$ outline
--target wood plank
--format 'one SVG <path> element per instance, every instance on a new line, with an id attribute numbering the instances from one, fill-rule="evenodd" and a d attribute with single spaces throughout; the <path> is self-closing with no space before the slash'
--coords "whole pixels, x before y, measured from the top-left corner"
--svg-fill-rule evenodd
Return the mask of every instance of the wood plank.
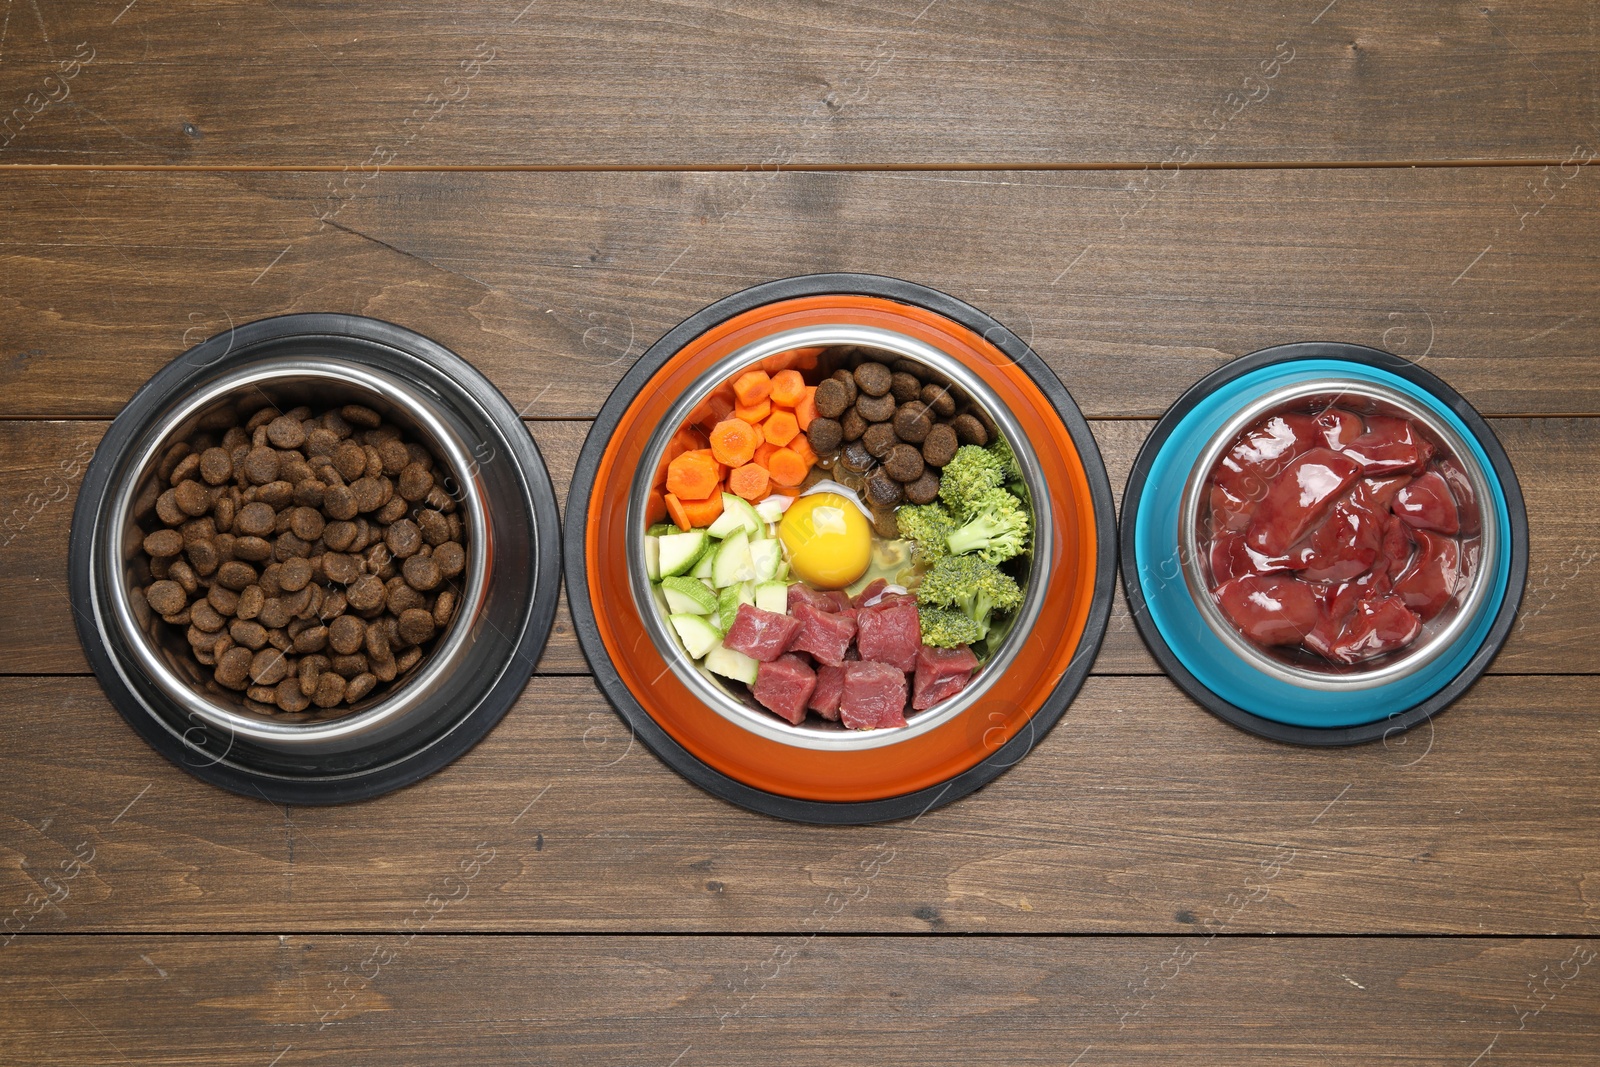
<path id="1" fill-rule="evenodd" d="M 428 165 L 1028 163 L 1566 158 L 1576 142 L 1594 144 L 1595 21 L 1576 0 L 1410 9 L 1360 0 L 1299 3 L 1096 5 L 905 0 L 847 3 L 756 0 L 733 7 L 693 0 L 644 9 L 625 3 L 388 4 L 381 10 L 309 0 L 262 5 L 40 5 L 9 20 L 0 95 L 17 113 L 3 145 L 6 163 Z M 92 58 L 67 82 L 46 82 L 72 54 Z"/>
<path id="2" fill-rule="evenodd" d="M 812 828 L 751 815 L 699 792 L 640 748 L 586 678 L 535 678 L 506 720 L 479 746 L 444 772 L 400 793 L 349 807 L 283 809 L 207 787 L 156 756 L 119 721 L 90 679 L 0 679 L 10 732 L 0 762 L 0 915 L 21 906 L 77 851 L 94 857 L 57 908 L 32 918 L 33 932 L 392 931 L 480 847 L 497 857 L 466 900 L 436 918 L 438 931 L 783 931 L 827 908 L 829 932 L 1590 934 L 1595 928 L 1600 848 L 1592 829 L 1600 812 L 1591 680 L 1584 678 L 1487 678 L 1434 724 L 1387 742 L 1331 752 L 1279 746 L 1232 729 L 1189 703 L 1163 678 L 1092 678 L 1061 724 L 1021 763 L 983 791 L 915 820 L 877 827 Z M 842 891 L 854 898 L 834 915 Z"/>
<path id="3" fill-rule="evenodd" d="M 1600 526 L 1600 503 L 1575 488 L 1600 482 L 1600 420 L 1591 419 L 1496 420 L 1495 425 L 1518 470 L 1529 505 L 1532 562 L 1523 616 L 1494 670 L 1519 673 L 1600 673 L 1600 626 L 1589 606 L 1600 596 L 1600 557 L 1591 532 Z M 11 592 L 15 609 L 0 617 L 0 645 L 8 649 L 0 674 L 86 673 L 65 594 L 67 536 L 79 474 L 106 424 L 86 421 L 0 421 L 0 567 L 20 579 Z M 1133 626 L 1119 586 L 1106 640 L 1095 667 L 1096 673 L 1135 674 L 1160 673 Z M 563 505 L 588 422 L 556 420 L 530 423 Z M 1152 425 L 1145 420 L 1092 423 L 1118 503 L 1137 450 Z M 538 674 L 588 673 L 588 666 L 577 645 L 563 598 Z"/>
<path id="4" fill-rule="evenodd" d="M 1523 1064 L 1581 1064 L 1600 1038 L 1600 985 L 1594 975 L 1598 941 L 1389 939 L 867 938 L 812 937 L 803 932 L 777 937 L 604 938 L 378 937 L 25 938 L 8 949 L 8 1051 L 22 1062 L 198 1063 L 259 1066 L 388 1061 L 402 1048 L 408 1061 L 500 1065 L 590 1063 L 817 1065 L 864 1062 L 887 1064 L 1146 1064 L 1195 1063 L 1460 1067 L 1485 1054 Z"/>
<path id="5" fill-rule="evenodd" d="M 531 417 L 591 418 L 632 360 L 669 327 L 714 300 L 762 280 L 816 271 L 862 271 L 912 278 L 973 302 L 1031 340 L 1090 416 L 1157 416 L 1191 383 L 1235 355 L 1279 343 L 1333 338 L 1375 345 L 1424 361 L 1488 414 L 1600 414 L 1600 367 L 1591 297 L 1600 280 L 1600 185 L 1586 169 L 1539 214 L 1522 218 L 1537 168 L 1185 171 L 1138 192 L 1124 173 L 380 174 L 345 200 L 323 175 L 84 174 L 0 177 L 0 197 L 13 219 L 0 244 L 16 278 L 0 301 L 0 415 L 110 416 L 147 377 L 193 342 L 234 324 L 288 311 L 343 310 L 388 318 L 437 338 L 479 366 Z"/>

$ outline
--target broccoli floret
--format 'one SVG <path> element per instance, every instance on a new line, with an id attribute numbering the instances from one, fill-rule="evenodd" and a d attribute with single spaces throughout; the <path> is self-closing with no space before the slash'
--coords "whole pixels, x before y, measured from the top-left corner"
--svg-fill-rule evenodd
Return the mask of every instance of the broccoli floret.
<path id="1" fill-rule="evenodd" d="M 1003 436 L 997 436 L 996 440 L 989 446 L 989 450 L 1000 460 L 1005 472 L 1005 483 L 1009 487 L 1023 483 L 1023 474 L 1016 456 L 1012 448 Z"/>
<path id="2" fill-rule="evenodd" d="M 1030 523 L 1028 514 L 1016 497 L 1006 489 L 992 489 L 971 502 L 968 522 L 948 535 L 946 543 L 952 555 L 975 553 L 990 563 L 999 563 L 1018 555 L 1027 547 Z"/>
<path id="3" fill-rule="evenodd" d="M 900 536 L 912 540 L 918 560 L 926 564 L 930 564 L 947 555 L 946 538 L 957 529 L 958 525 L 943 506 L 937 503 L 922 505 L 905 505 L 896 510 L 895 516 Z"/>
<path id="4" fill-rule="evenodd" d="M 959 447 L 951 460 L 940 472 L 939 497 L 957 520 L 964 521 L 972 516 L 971 505 L 986 493 L 1003 485 L 1006 477 L 1006 469 L 1002 459 L 987 449 L 973 444 Z"/>
<path id="5" fill-rule="evenodd" d="M 932 607 L 958 610 L 977 625 L 980 638 L 988 634 L 992 613 L 1011 611 L 1022 603 L 1022 592 L 1016 581 L 976 554 L 941 558 L 924 576 L 917 592 L 918 602 Z"/>
<path id="6" fill-rule="evenodd" d="M 920 605 L 918 610 L 921 629 L 922 642 L 927 645 L 942 648 L 953 648 L 978 642 L 985 636 L 985 629 L 959 610 Z"/>

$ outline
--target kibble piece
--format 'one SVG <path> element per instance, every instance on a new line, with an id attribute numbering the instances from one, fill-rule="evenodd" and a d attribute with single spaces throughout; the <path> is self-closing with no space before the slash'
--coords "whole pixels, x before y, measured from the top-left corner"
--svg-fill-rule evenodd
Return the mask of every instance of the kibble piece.
<path id="1" fill-rule="evenodd" d="M 239 591 L 256 582 L 259 574 L 254 567 L 247 563 L 235 560 L 220 565 L 216 572 L 216 581 L 228 589 Z"/>
<path id="2" fill-rule="evenodd" d="M 270 505 L 262 502 L 253 502 L 244 505 L 236 515 L 234 526 L 236 533 L 258 537 L 266 537 L 273 533 L 277 514 Z"/>
<path id="3" fill-rule="evenodd" d="M 895 431 L 901 440 L 913 445 L 919 445 L 925 440 L 934 423 L 930 410 L 921 400 L 913 400 L 899 406 L 893 420 Z"/>
<path id="4" fill-rule="evenodd" d="M 922 443 L 923 458 L 928 465 L 942 468 L 952 459 L 959 445 L 959 441 L 956 432 L 950 425 L 940 423 L 931 427 L 927 436 Z"/>
<path id="5" fill-rule="evenodd" d="M 381 422 L 381 418 L 376 411 L 363 405 L 351 404 L 339 409 L 338 413 L 340 417 L 352 426 L 370 429 L 378 427 Z"/>
<path id="6" fill-rule="evenodd" d="M 383 473 L 383 462 L 382 457 L 374 444 L 369 443 L 362 448 L 366 461 L 364 471 L 365 476 L 375 478 Z"/>
<path id="7" fill-rule="evenodd" d="M 871 397 L 881 397 L 889 394 L 892 386 L 892 373 L 888 367 L 879 362 L 864 362 L 854 369 L 854 379 L 861 392 Z M 858 397 L 857 404 L 861 403 Z"/>
<path id="8" fill-rule="evenodd" d="M 233 554 L 238 559 L 251 562 L 261 562 L 270 558 L 273 552 L 273 547 L 272 543 L 260 537 L 254 536 L 236 537 L 233 546 Z"/>
<path id="9" fill-rule="evenodd" d="M 278 535 L 274 542 L 273 553 L 275 559 L 280 562 L 286 562 L 291 559 L 298 558 L 304 559 L 309 557 L 311 546 L 309 542 L 299 537 L 291 530 L 286 530 Z"/>
<path id="10" fill-rule="evenodd" d="M 180 460 L 169 476 L 169 484 L 175 487 L 185 481 L 194 479 L 199 476 L 200 458 L 198 454 L 192 452 Z"/>
<path id="11" fill-rule="evenodd" d="M 852 371 L 848 369 L 840 368 L 831 376 L 833 380 L 839 381 L 846 390 L 848 399 L 846 404 L 853 404 L 858 397 L 860 392 Z"/>
<path id="12" fill-rule="evenodd" d="M 259 650 L 267 644 L 267 628 L 253 620 L 246 620 L 236 619 L 230 624 L 228 632 L 230 637 L 240 646 L 253 650 Z"/>
<path id="13" fill-rule="evenodd" d="M 309 431 L 306 439 L 305 450 L 308 457 L 318 457 L 331 456 L 338 447 L 340 440 L 340 436 L 332 430 L 324 427 L 319 427 Z"/>
<path id="14" fill-rule="evenodd" d="M 398 487 L 400 495 L 407 501 L 416 502 L 425 498 L 429 490 L 434 487 L 434 479 L 432 474 L 422 463 L 413 461 L 409 463 L 398 473 Z"/>
<path id="15" fill-rule="evenodd" d="M 241 594 L 217 584 L 213 583 L 207 592 L 206 599 L 216 611 L 225 616 L 232 616 L 236 615 Z"/>
<path id="16" fill-rule="evenodd" d="M 836 419 L 819 417 L 813 419 L 807 431 L 807 438 L 813 451 L 819 455 L 828 455 L 837 450 L 843 442 L 843 430 L 841 425 Z"/>
<path id="17" fill-rule="evenodd" d="M 314 476 L 298 481 L 294 486 L 293 498 L 296 505 L 319 510 L 323 506 L 325 494 L 328 487 L 326 482 Z"/>
<path id="18" fill-rule="evenodd" d="M 418 647 L 411 647 L 396 657 L 396 667 L 398 673 L 404 673 L 416 665 L 422 659 L 422 649 Z"/>
<path id="19" fill-rule="evenodd" d="M 187 598 L 182 587 L 177 582 L 170 580 L 161 580 L 151 584 L 145 591 L 145 599 L 152 610 L 161 615 L 169 615 L 179 613 L 187 603 Z"/>
<path id="20" fill-rule="evenodd" d="M 170 529 L 161 529 L 148 534 L 143 541 L 143 548 L 150 555 L 156 557 L 177 557 L 184 549 L 184 538 L 178 531 Z"/>
<path id="21" fill-rule="evenodd" d="M 297 665 L 296 671 L 302 692 L 308 697 L 315 691 L 320 675 L 329 669 L 332 663 L 327 656 L 314 654 L 303 657 Z"/>
<path id="22" fill-rule="evenodd" d="M 970 412 L 955 417 L 949 422 L 961 444 L 984 446 L 989 443 L 989 433 L 980 420 Z"/>
<path id="23" fill-rule="evenodd" d="M 842 438 L 846 442 L 858 441 L 864 434 L 869 424 L 852 406 L 842 417 L 840 421 Z"/>
<path id="24" fill-rule="evenodd" d="M 279 583 L 283 590 L 292 593 L 304 590 L 310 582 L 312 575 L 312 566 L 306 558 L 294 557 L 285 561 L 279 574 Z"/>
<path id="25" fill-rule="evenodd" d="M 250 669 L 250 677 L 256 684 L 266 686 L 275 686 L 289 674 L 289 662 L 284 653 L 275 648 L 267 648 L 256 652 L 252 659 Z"/>
<path id="26" fill-rule="evenodd" d="M 876 533 L 881 537 L 888 539 L 893 539 L 899 537 L 898 525 L 893 508 L 881 508 L 872 510 L 872 524 Z"/>
<path id="27" fill-rule="evenodd" d="M 327 628 L 327 643 L 334 652 L 341 654 L 352 654 L 362 647 L 367 625 L 357 617 L 349 615 L 341 615 L 330 623 Z"/>
<path id="28" fill-rule="evenodd" d="M 922 402 L 928 406 L 937 417 L 947 418 L 953 415 L 956 409 L 955 400 L 948 390 L 938 384 L 930 383 L 923 386 L 920 396 Z"/>
<path id="29" fill-rule="evenodd" d="M 391 616 L 386 615 L 367 626 L 364 643 L 369 662 L 382 660 L 391 657 L 395 634 L 396 620 Z"/>
<path id="30" fill-rule="evenodd" d="M 278 629 L 286 626 L 293 616 L 286 598 L 275 596 L 270 596 L 265 599 L 258 619 L 262 624 L 270 629 Z"/>
<path id="31" fill-rule="evenodd" d="M 409 609 L 400 614 L 398 621 L 398 633 L 401 640 L 407 645 L 418 645 L 432 638 L 436 630 L 436 625 L 431 613 L 422 609 Z"/>
<path id="32" fill-rule="evenodd" d="M 415 554 L 423 543 L 423 535 L 417 524 L 407 519 L 399 519 L 388 526 L 384 533 L 384 544 L 393 556 L 403 559 Z"/>
<path id="33" fill-rule="evenodd" d="M 825 418 L 838 419 L 845 412 L 852 402 L 851 391 L 841 382 L 836 379 L 828 379 L 819 384 L 813 400 L 818 415 Z"/>
<path id="34" fill-rule="evenodd" d="M 255 410 L 250 416 L 244 427 L 253 434 L 256 430 L 262 430 L 275 417 L 279 414 L 278 410 L 271 406 L 264 406 Z"/>
<path id="35" fill-rule="evenodd" d="M 418 513 L 416 521 L 425 541 L 431 545 L 436 545 L 452 538 L 449 520 L 437 510 L 425 509 Z"/>
<path id="36" fill-rule="evenodd" d="M 355 496 L 347 486 L 329 486 L 324 495 L 323 510 L 328 517 L 338 520 L 349 520 L 355 518 L 359 510 Z"/>
<path id="37" fill-rule="evenodd" d="M 199 579 L 187 562 L 180 558 L 175 558 L 170 562 L 167 577 L 178 582 L 187 596 L 194 596 L 201 588 Z"/>
<path id="38" fill-rule="evenodd" d="M 864 473 L 876 465 L 876 461 L 861 441 L 852 441 L 843 448 L 840 454 L 840 463 L 846 470 L 856 473 Z"/>
<path id="39" fill-rule="evenodd" d="M 313 473 L 309 463 L 302 459 L 291 459 L 280 463 L 279 480 L 286 481 L 297 487 L 302 482 L 312 477 Z M 284 452 L 283 456 L 299 456 L 299 451 Z"/>
<path id="40" fill-rule="evenodd" d="M 279 682 L 274 691 L 274 701 L 281 710 L 291 713 L 303 712 L 310 704 L 310 698 L 303 693 L 297 678 L 289 677 Z"/>
<path id="41" fill-rule="evenodd" d="M 886 393 L 879 396 L 862 395 L 856 402 L 854 409 L 864 419 L 869 422 L 886 422 L 893 418 L 896 408 L 896 403 L 892 395 Z"/>
<path id="42" fill-rule="evenodd" d="M 404 443 L 396 439 L 390 439 L 381 443 L 378 447 L 378 453 L 382 461 L 382 473 L 391 476 L 400 474 L 411 462 L 411 456 Z"/>
<path id="43" fill-rule="evenodd" d="M 258 585 L 250 585 L 240 592 L 235 612 L 236 617 L 243 620 L 253 619 L 258 616 L 265 599 L 263 591 Z"/>
<path id="44" fill-rule="evenodd" d="M 365 517 L 355 519 L 355 528 L 356 532 L 348 551 L 353 554 L 361 553 L 371 544 L 376 532 Z"/>
<path id="45" fill-rule="evenodd" d="M 435 624 L 442 629 L 449 623 L 454 612 L 457 600 L 454 590 L 447 589 L 440 592 L 434 603 L 432 611 Z"/>
<path id="46" fill-rule="evenodd" d="M 212 495 L 202 483 L 194 481 L 186 481 L 181 483 L 173 490 L 178 508 L 187 516 L 198 516 L 206 514 L 211 509 Z"/>
<path id="47" fill-rule="evenodd" d="M 384 501 L 382 488 L 376 477 L 365 476 L 355 480 L 349 488 L 356 505 L 357 511 L 363 513 L 376 510 Z"/>
<path id="48" fill-rule="evenodd" d="M 925 469 L 923 474 L 915 480 L 905 485 L 904 492 L 908 501 L 914 504 L 930 504 L 937 498 L 940 482 L 938 474 L 934 471 Z"/>
<path id="49" fill-rule="evenodd" d="M 192 607 L 187 606 L 174 614 L 162 616 L 163 621 L 170 625 L 179 626 L 190 626 L 192 623 Z"/>
<path id="50" fill-rule="evenodd" d="M 346 440 L 337 447 L 332 456 L 334 468 L 346 482 L 352 481 L 364 475 L 367 464 L 367 457 L 361 445 L 351 440 Z"/>
<path id="51" fill-rule="evenodd" d="M 325 529 L 326 523 L 321 513 L 312 506 L 297 506 L 291 514 L 289 530 L 306 542 L 312 542 L 321 537 Z"/>
<path id="52" fill-rule="evenodd" d="M 322 606 L 318 614 L 319 619 L 330 620 L 344 613 L 349 606 L 344 591 L 337 589 L 332 589 L 327 592 Z"/>
<path id="53" fill-rule="evenodd" d="M 411 502 L 407 500 L 396 492 L 373 516 L 378 523 L 385 526 L 398 520 L 405 516 L 411 507 Z"/>
<path id="54" fill-rule="evenodd" d="M 317 625 L 300 631 L 294 638 L 294 647 L 295 651 L 302 654 L 320 652 L 326 647 L 328 636 L 328 627 L 323 625 Z"/>
<path id="55" fill-rule="evenodd" d="M 926 468 L 920 451 L 915 445 L 900 443 L 891 448 L 883 458 L 883 468 L 898 483 L 907 483 L 915 481 L 922 476 Z"/>
<path id="56" fill-rule="evenodd" d="M 293 502 L 293 486 L 290 482 L 283 480 L 275 480 L 258 487 L 256 499 L 276 509 L 284 508 Z"/>
<path id="57" fill-rule="evenodd" d="M 210 541 L 201 541 L 186 546 L 185 554 L 190 564 L 198 575 L 206 577 L 217 571 L 221 561 L 215 544 Z"/>
<path id="58" fill-rule="evenodd" d="M 897 371 L 892 375 L 890 391 L 897 401 L 903 403 L 918 399 L 922 390 L 923 384 L 919 378 L 911 374 Z"/>
<path id="59" fill-rule="evenodd" d="M 465 549 L 459 543 L 451 541 L 439 546 L 434 550 L 432 558 L 442 577 L 451 579 L 461 574 L 465 568 L 466 558 Z"/>
<path id="60" fill-rule="evenodd" d="M 213 504 L 212 514 L 216 528 L 220 531 L 231 531 L 238 505 L 235 495 L 236 491 L 235 487 L 229 487 L 229 491 L 221 494 L 216 497 Z"/>
<path id="61" fill-rule="evenodd" d="M 250 449 L 243 461 L 243 471 L 249 482 L 258 486 L 277 480 L 279 465 L 279 457 L 276 451 L 264 445 L 258 445 Z"/>
<path id="62" fill-rule="evenodd" d="M 191 446 L 186 442 L 176 442 L 168 448 L 158 465 L 157 472 L 157 477 L 163 481 L 168 480 L 180 461 L 191 452 Z"/>
<path id="63" fill-rule="evenodd" d="M 267 424 L 267 436 L 272 445 L 280 449 L 297 449 L 306 443 L 307 437 L 304 427 L 300 420 L 286 415 L 280 415 Z"/>
<path id="64" fill-rule="evenodd" d="M 399 672 L 394 656 L 383 659 L 370 661 L 369 670 L 379 681 L 387 683 L 393 681 Z"/>
<path id="65" fill-rule="evenodd" d="M 206 483 L 215 486 L 227 482 L 232 476 L 233 472 L 231 459 L 227 451 L 220 447 L 212 447 L 204 451 L 199 457 L 199 471 L 202 478 Z"/>
<path id="66" fill-rule="evenodd" d="M 389 611 L 397 614 L 407 609 L 426 606 L 425 596 L 411 587 L 402 576 L 395 576 L 385 582 L 386 606 Z"/>
<path id="67" fill-rule="evenodd" d="M 347 680 L 368 670 L 367 657 L 362 653 L 358 652 L 353 654 L 333 656 L 331 662 L 331 670 Z"/>
<path id="68" fill-rule="evenodd" d="M 903 497 L 903 491 L 900 483 L 895 480 L 880 466 L 867 475 L 864 494 L 870 506 L 888 508 L 898 505 Z"/>
<path id="69" fill-rule="evenodd" d="M 233 690 L 242 691 L 247 685 L 253 654 L 249 649 L 237 646 L 229 649 L 218 658 L 213 676 L 220 685 Z"/>
<path id="70" fill-rule="evenodd" d="M 402 571 L 408 584 L 420 591 L 429 591 L 436 587 L 442 579 L 439 568 L 432 558 L 418 554 L 409 558 L 403 563 Z"/>
<path id="71" fill-rule="evenodd" d="M 227 622 L 226 618 L 220 613 L 206 600 L 202 599 L 190 606 L 190 622 L 202 630 L 209 632 L 216 632 L 221 630 Z"/>
<path id="72" fill-rule="evenodd" d="M 187 516 L 177 504 L 175 489 L 167 489 L 158 495 L 155 506 L 157 517 L 165 524 L 169 526 L 177 526 L 186 520 Z"/>
<path id="73" fill-rule="evenodd" d="M 369 694 L 377 684 L 378 679 L 370 671 L 357 675 L 346 684 L 345 698 L 346 703 L 355 704 Z"/>
<path id="74" fill-rule="evenodd" d="M 861 440 L 869 454 L 880 459 L 899 441 L 892 426 L 888 423 L 876 423 L 869 426 Z"/>
<path id="75" fill-rule="evenodd" d="M 215 647 L 220 635 L 216 633 L 204 631 L 189 624 L 185 632 L 186 639 L 193 650 L 198 651 L 214 652 Z"/>
<path id="76" fill-rule="evenodd" d="M 318 677 L 315 690 L 311 697 L 312 702 L 322 708 L 333 708 L 343 701 L 346 689 L 345 679 L 335 672 L 330 670 L 321 673 Z"/>
<path id="77" fill-rule="evenodd" d="M 342 552 L 348 549 L 355 538 L 357 530 L 356 526 L 348 521 L 335 521 L 324 525 L 322 539 L 327 548 L 337 552 Z"/>
<path id="78" fill-rule="evenodd" d="M 385 604 L 385 591 L 382 577 L 372 574 L 362 576 L 351 583 L 346 591 L 346 596 L 350 606 L 360 613 L 379 611 Z"/>

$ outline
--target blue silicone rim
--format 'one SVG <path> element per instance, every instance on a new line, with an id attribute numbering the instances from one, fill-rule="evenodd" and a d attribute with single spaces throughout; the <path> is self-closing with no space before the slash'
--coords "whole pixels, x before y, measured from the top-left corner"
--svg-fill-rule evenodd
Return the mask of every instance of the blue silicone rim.
<path id="1" fill-rule="evenodd" d="M 1502 643 L 1520 597 L 1526 571 L 1526 520 L 1514 473 L 1488 426 L 1461 398 L 1431 374 L 1386 353 L 1348 344 L 1286 345 L 1241 358 L 1198 383 L 1163 419 L 1141 453 L 1124 500 L 1124 582 L 1141 634 L 1180 685 L 1218 715 L 1256 732 L 1305 743 L 1354 743 L 1410 726 L 1443 707 L 1476 678 Z M 1376 383 L 1400 391 L 1457 431 L 1483 470 L 1491 492 L 1484 514 L 1495 523 L 1501 546 L 1487 593 L 1456 645 L 1413 674 L 1383 686 L 1356 691 L 1313 690 L 1262 673 L 1226 646 L 1203 620 L 1184 582 L 1178 558 L 1178 509 L 1196 455 L 1236 410 L 1276 388 L 1336 377 Z"/>

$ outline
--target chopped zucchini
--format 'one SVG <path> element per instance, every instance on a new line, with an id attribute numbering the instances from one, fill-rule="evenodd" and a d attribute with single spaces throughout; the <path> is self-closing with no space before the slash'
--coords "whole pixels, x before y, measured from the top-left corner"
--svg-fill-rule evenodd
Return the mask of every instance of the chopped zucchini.
<path id="1" fill-rule="evenodd" d="M 671 576 L 662 580 L 661 587 L 670 612 L 677 614 L 685 613 L 699 615 L 709 615 L 718 608 L 718 596 L 700 580 L 689 576 Z"/>
<path id="2" fill-rule="evenodd" d="M 703 529 L 664 536 L 659 539 L 659 572 L 664 577 L 680 575 L 688 571 L 706 552 L 710 539 Z"/>
<path id="3" fill-rule="evenodd" d="M 669 620 L 689 655 L 696 659 L 701 659 L 720 645 L 721 635 L 701 614 L 681 613 L 669 616 Z"/>
<path id="4" fill-rule="evenodd" d="M 755 606 L 763 610 L 786 615 L 788 603 L 787 583 L 780 581 L 767 581 L 755 585 Z"/>
<path id="5" fill-rule="evenodd" d="M 769 581 L 776 578 L 779 566 L 783 561 L 780 541 L 773 539 L 752 542 L 749 547 L 756 581 Z"/>
<path id="6" fill-rule="evenodd" d="M 706 654 L 704 661 L 706 669 L 720 676 L 752 685 L 755 683 L 760 664 L 752 658 L 719 643 Z"/>
<path id="7" fill-rule="evenodd" d="M 659 551 L 659 535 L 647 535 L 644 540 L 644 557 L 648 576 L 651 581 L 660 581 Z"/>
<path id="8" fill-rule="evenodd" d="M 754 580 L 757 576 L 751 556 L 747 532 L 740 528 L 727 536 L 716 550 L 716 558 L 712 571 L 711 581 L 714 587 L 721 589 L 746 581 Z"/>

